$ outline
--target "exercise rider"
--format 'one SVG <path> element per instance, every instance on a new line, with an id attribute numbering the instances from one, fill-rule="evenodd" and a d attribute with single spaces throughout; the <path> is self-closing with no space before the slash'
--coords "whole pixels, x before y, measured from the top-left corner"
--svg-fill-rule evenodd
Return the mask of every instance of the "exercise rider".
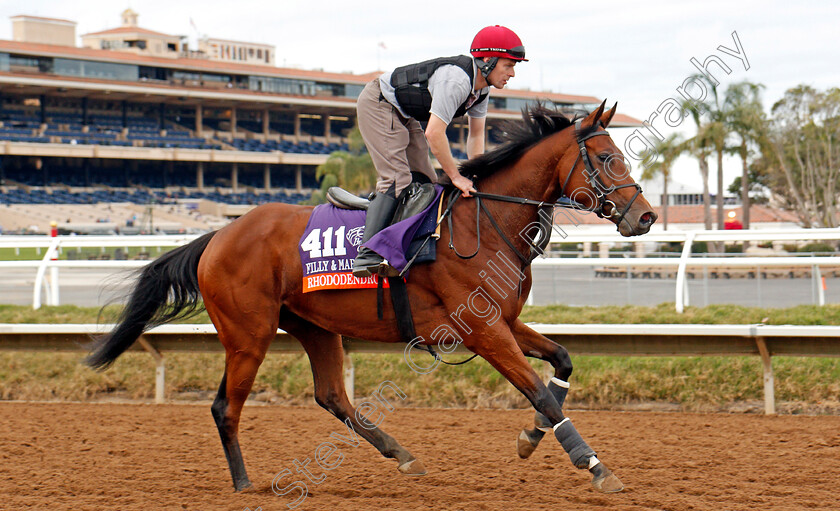
<path id="1" fill-rule="evenodd" d="M 390 223 L 397 205 L 397 195 L 412 182 L 411 171 L 420 172 L 434 183 L 437 179 L 429 157 L 430 149 L 453 184 L 466 198 L 475 190 L 470 179 L 460 175 L 446 136 L 446 130 L 452 119 L 466 114 L 468 118 L 467 156 L 472 158 L 484 152 L 484 131 L 490 85 L 501 90 L 514 75 L 514 65 L 520 61 L 526 61 L 524 47 L 518 36 L 508 28 L 497 25 L 484 28 L 474 37 L 470 50 L 471 56 L 464 55 L 430 60 L 397 68 L 368 83 L 357 101 L 357 118 L 360 131 L 378 174 L 376 192 L 367 210 L 363 243 Z M 384 258 L 363 246 L 354 262 L 353 276 L 366 277 L 378 273 Z M 425 133 L 419 122 L 427 121 Z"/>

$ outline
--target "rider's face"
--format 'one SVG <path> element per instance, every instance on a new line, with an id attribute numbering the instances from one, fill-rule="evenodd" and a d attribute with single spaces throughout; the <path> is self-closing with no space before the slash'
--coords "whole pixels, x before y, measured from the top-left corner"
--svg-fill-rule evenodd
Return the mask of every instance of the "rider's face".
<path id="1" fill-rule="evenodd" d="M 487 78 L 488 84 L 496 88 L 501 89 L 506 85 L 509 79 L 515 76 L 514 68 L 517 62 L 511 59 L 505 58 L 499 58 L 498 62 Z"/>

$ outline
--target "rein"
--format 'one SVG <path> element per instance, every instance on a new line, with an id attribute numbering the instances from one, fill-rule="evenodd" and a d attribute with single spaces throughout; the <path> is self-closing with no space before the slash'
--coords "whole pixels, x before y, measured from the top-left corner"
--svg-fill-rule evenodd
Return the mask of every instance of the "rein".
<path id="1" fill-rule="evenodd" d="M 454 192 L 441 219 L 447 217 L 450 236 L 449 246 L 459 258 L 468 259 L 477 256 L 481 246 L 480 234 L 480 211 L 484 212 L 497 232 L 509 247 L 526 266 L 535 258 L 533 251 L 539 252 L 540 248 L 529 241 L 533 256 L 527 257 L 516 248 L 487 209 L 481 199 L 507 202 L 522 205 L 535 206 L 539 208 L 558 207 L 594 212 L 599 218 L 616 219 L 617 230 L 631 207 L 642 191 L 641 186 L 636 182 L 607 187 L 600 175 L 600 171 L 594 168 L 585 145 L 585 141 L 596 136 L 609 135 L 607 131 L 593 131 L 581 137 L 582 118 L 575 121 L 575 135 L 579 150 L 577 157 L 566 177 L 561 190 L 561 196 L 557 202 L 550 203 L 520 197 L 480 192 L 470 194 L 476 198 L 476 222 L 477 244 L 475 251 L 469 255 L 464 255 L 458 252 L 454 245 L 454 234 L 451 210 L 460 195 Z M 566 189 L 577 164 L 582 159 L 587 180 L 594 190 L 597 205 L 587 208 L 573 199 L 565 195 Z M 609 194 L 617 190 L 633 186 L 636 190 L 632 198 L 620 212 L 614 201 L 608 199 Z M 608 215 L 603 212 L 610 206 L 610 211 Z"/>
<path id="2" fill-rule="evenodd" d="M 437 223 L 438 227 L 445 217 L 449 230 L 449 247 L 460 259 L 470 259 L 476 256 L 481 248 L 480 213 L 484 212 L 493 227 L 507 245 L 526 267 L 543 249 L 528 239 L 528 244 L 531 249 L 531 257 L 522 254 L 503 231 L 496 220 L 483 203 L 482 199 L 550 209 L 557 207 L 574 209 L 594 212 L 599 218 L 616 219 L 617 229 L 641 192 L 641 186 L 636 183 L 617 185 L 608 188 L 600 176 L 600 172 L 594 168 L 585 145 L 585 141 L 596 136 L 609 135 L 607 131 L 594 131 L 584 136 L 580 136 L 582 119 L 575 121 L 575 132 L 579 153 L 568 174 L 561 189 L 561 197 L 555 202 L 539 201 L 521 197 L 496 194 L 476 191 L 471 194 L 476 200 L 476 228 L 477 242 L 475 250 L 471 255 L 460 254 L 454 245 L 454 234 L 452 209 L 461 196 L 460 190 L 455 189 Z M 591 208 L 586 208 L 580 203 L 564 194 L 577 163 L 582 159 L 587 180 L 594 190 L 597 204 Z M 620 188 L 635 187 L 635 194 L 620 213 L 615 203 L 607 198 L 609 194 Z M 477 354 L 459 362 L 451 363 L 446 361 L 430 346 L 423 346 L 424 350 L 417 348 L 430 353 L 435 359 L 448 365 L 460 365 L 468 362 L 475 358 Z M 609 215 L 603 214 L 607 205 L 611 206 Z"/>

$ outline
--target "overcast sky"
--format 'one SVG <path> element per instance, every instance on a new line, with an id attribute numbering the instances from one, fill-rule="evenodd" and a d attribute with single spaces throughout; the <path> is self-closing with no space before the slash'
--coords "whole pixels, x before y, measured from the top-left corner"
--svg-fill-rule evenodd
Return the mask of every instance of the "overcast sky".
<path id="1" fill-rule="evenodd" d="M 426 0 L 419 2 L 356 2 L 330 0 L 300 1 L 225 0 L 179 1 L 150 0 L 125 2 L 106 0 L 0 0 L 0 39 L 12 39 L 10 16 L 24 14 L 67 19 L 78 22 L 77 35 L 120 26 L 120 14 L 127 6 L 139 13 L 139 26 L 171 34 L 187 35 L 192 44 L 198 33 L 212 37 L 266 43 L 276 45 L 276 65 L 361 73 L 384 69 L 432 57 L 465 53 L 476 31 L 487 25 L 502 24 L 516 31 L 523 40 L 530 62 L 518 65 L 510 87 L 594 96 L 618 102 L 620 111 L 645 120 L 668 97 L 678 97 L 675 89 L 696 70 L 689 61 L 693 57 L 702 62 L 710 55 L 717 55 L 732 69 L 729 75 L 713 67 L 723 86 L 744 80 L 765 84 L 764 101 L 766 109 L 788 89 L 802 82 L 823 89 L 840 85 L 840 1 L 717 0 L 705 1 L 658 0 L 571 2 L 555 1 L 461 2 Z M 684 157 L 676 170 L 675 179 L 690 184 L 700 183 L 696 163 Z M 731 32 L 737 32 L 750 67 L 716 49 L 720 46 L 736 49 Z M 740 172 L 738 160 L 726 161 L 726 186 Z M 619 146 L 632 130 L 614 130 Z M 670 132 L 660 119 L 653 124 L 664 134 Z M 687 122 L 676 130 L 691 135 Z"/>

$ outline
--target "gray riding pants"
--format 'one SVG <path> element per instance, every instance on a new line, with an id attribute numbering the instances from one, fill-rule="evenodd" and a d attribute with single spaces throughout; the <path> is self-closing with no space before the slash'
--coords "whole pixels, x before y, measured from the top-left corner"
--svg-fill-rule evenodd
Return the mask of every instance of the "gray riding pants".
<path id="1" fill-rule="evenodd" d="M 396 196 L 411 182 L 411 171 L 419 172 L 427 176 L 433 183 L 437 181 L 436 174 L 432 166 L 429 154 L 429 147 L 420 123 L 412 118 L 405 118 L 386 100 L 381 95 L 379 79 L 377 78 L 367 84 L 357 101 L 357 118 L 360 131 L 378 174 L 376 192 L 384 193 L 394 184 Z"/>

